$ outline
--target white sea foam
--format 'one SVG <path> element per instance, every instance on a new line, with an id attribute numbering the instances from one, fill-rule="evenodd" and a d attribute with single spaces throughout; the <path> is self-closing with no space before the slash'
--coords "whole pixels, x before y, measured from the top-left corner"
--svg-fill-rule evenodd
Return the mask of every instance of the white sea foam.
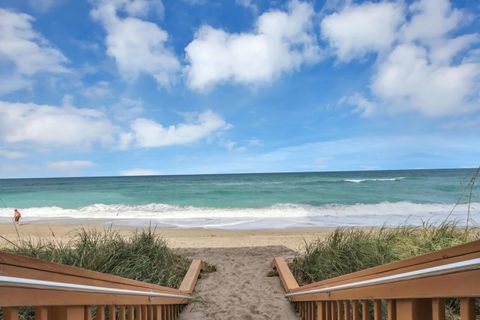
<path id="1" fill-rule="evenodd" d="M 370 181 L 397 181 L 405 179 L 405 177 L 394 177 L 392 178 L 374 178 L 356 179 L 344 179 L 343 181 L 347 182 L 358 183 Z"/>
<path id="2" fill-rule="evenodd" d="M 151 222 L 176 227 L 196 227 L 238 229 L 245 228 L 251 229 L 320 226 L 372 226 L 386 224 L 410 223 L 419 225 L 423 221 L 441 220 L 448 216 L 453 206 L 452 204 L 420 204 L 409 202 L 384 202 L 373 204 L 334 205 L 316 206 L 293 204 L 279 204 L 263 208 L 207 208 L 187 206 L 183 207 L 164 204 L 151 204 L 134 206 L 97 204 L 77 209 L 67 209 L 55 207 L 20 208 L 25 221 L 50 221 L 54 219 L 99 219 L 133 225 Z M 456 207 L 452 217 L 463 221 L 467 214 L 468 205 L 462 204 Z M 8 208 L 0 210 L 0 218 L 10 218 L 14 208 Z M 470 209 L 473 216 L 480 213 L 480 203 L 472 203 Z"/>

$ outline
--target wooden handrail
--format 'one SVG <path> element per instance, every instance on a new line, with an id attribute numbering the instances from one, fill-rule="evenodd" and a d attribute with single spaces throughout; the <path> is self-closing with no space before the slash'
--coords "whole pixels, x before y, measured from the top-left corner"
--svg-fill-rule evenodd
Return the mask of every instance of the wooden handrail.
<path id="1" fill-rule="evenodd" d="M 115 314 L 118 308 L 119 320 L 134 319 L 165 319 L 169 320 L 176 319 L 184 305 L 188 303 L 203 266 L 202 260 L 193 260 L 185 276 L 179 289 L 166 287 L 65 265 L 0 252 L 0 305 L 4 311 L 4 319 L 9 320 L 18 319 L 18 308 L 22 306 L 36 306 L 36 319 L 55 320 L 92 320 L 92 306 L 98 306 L 96 312 L 98 320 L 105 320 L 105 310 L 109 310 L 109 319 L 116 319 Z"/>
<path id="2" fill-rule="evenodd" d="M 287 298 L 295 303 L 297 309 L 303 319 L 314 320 L 328 320 L 332 319 L 359 320 L 361 315 L 363 320 L 370 319 L 370 305 L 369 301 L 373 300 L 373 312 L 376 320 L 380 319 L 382 306 L 381 301 L 386 300 L 388 319 L 405 320 L 443 320 L 445 315 L 444 298 L 461 298 L 461 320 L 475 320 L 474 309 L 472 305 L 474 299 L 480 296 L 480 241 L 475 241 L 467 244 L 372 268 L 298 287 L 286 284 L 285 279 L 294 278 L 284 259 L 280 257 L 274 259 L 273 264 L 276 268 L 285 290 Z"/>

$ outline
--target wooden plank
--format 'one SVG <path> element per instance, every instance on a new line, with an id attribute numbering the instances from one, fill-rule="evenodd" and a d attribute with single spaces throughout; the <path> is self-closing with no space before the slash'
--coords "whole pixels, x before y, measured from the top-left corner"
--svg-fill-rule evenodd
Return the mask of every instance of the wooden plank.
<path id="1" fill-rule="evenodd" d="M 350 305 L 350 301 L 344 301 L 344 320 L 350 320 L 351 318 L 351 312 Z"/>
<path id="2" fill-rule="evenodd" d="M 193 292 L 200 273 L 203 268 L 203 262 L 200 260 L 193 260 L 191 264 L 180 285 L 179 290 L 190 294 Z"/>
<path id="3" fill-rule="evenodd" d="M 134 306 L 132 305 L 128 305 L 127 310 L 128 311 L 127 314 L 127 319 L 130 320 L 134 320 Z"/>
<path id="4" fill-rule="evenodd" d="M 398 299 L 396 302 L 397 319 L 402 320 L 419 320 L 432 319 L 432 305 L 430 299 Z"/>
<path id="5" fill-rule="evenodd" d="M 0 300 L 3 306 L 41 306 L 86 305 L 106 304 L 104 305 L 117 304 L 179 304 L 188 303 L 189 299 L 179 298 L 172 298 L 154 297 L 131 295 L 118 295 L 78 292 L 69 291 L 49 290 L 29 288 L 5 287 L 0 287 Z"/>
<path id="6" fill-rule="evenodd" d="M 374 320 L 383 320 L 380 318 L 382 318 L 381 301 L 382 300 L 374 300 L 373 306 L 374 314 Z"/>
<path id="7" fill-rule="evenodd" d="M 18 320 L 19 318 L 19 308 L 15 307 L 5 307 L 7 308 L 3 308 L 4 316 L 4 320 Z"/>
<path id="8" fill-rule="evenodd" d="M 51 307 L 49 310 L 49 320 L 84 320 L 85 316 L 85 310 L 84 306 L 59 306 L 55 307 Z"/>
<path id="9" fill-rule="evenodd" d="M 48 320 L 48 307 L 42 306 L 37 306 L 39 307 L 35 307 L 35 320 Z"/>
<path id="10" fill-rule="evenodd" d="M 408 271 L 416 270 L 431 266 L 440 265 L 446 263 L 442 261 L 448 260 L 452 262 L 465 260 L 468 255 L 473 254 L 469 257 L 478 257 L 478 253 L 480 252 L 480 239 L 469 243 L 438 251 L 399 261 L 371 268 L 366 269 L 345 275 L 309 284 L 296 289 L 292 289 L 293 292 L 315 288 L 329 285 L 347 283 L 366 279 L 365 276 L 371 276 L 376 277 L 390 273 L 397 273 L 401 270 L 408 267 Z"/>
<path id="11" fill-rule="evenodd" d="M 341 301 L 336 301 L 337 311 L 337 320 L 344 320 L 343 317 L 343 302 Z"/>
<path id="12" fill-rule="evenodd" d="M 475 320 L 475 302 L 474 298 L 461 298 L 460 301 L 460 320 Z"/>
<path id="13" fill-rule="evenodd" d="M 407 280 L 364 287 L 359 288 L 334 291 L 328 294 L 324 293 L 290 297 L 290 301 L 304 301 L 335 300 L 358 299 L 390 299 L 403 298 L 407 299 L 418 298 L 457 297 L 476 297 L 480 296 L 480 270 L 472 270 L 454 273 Z"/>
<path id="14" fill-rule="evenodd" d="M 34 278 L 45 280 L 46 273 L 51 273 L 61 275 L 68 275 L 77 277 L 79 281 L 83 278 L 88 280 L 89 284 L 93 280 L 101 280 L 105 282 L 104 286 L 108 286 L 107 283 L 111 283 L 112 287 L 116 284 L 126 285 L 134 287 L 138 290 L 150 289 L 155 291 L 166 292 L 177 291 L 176 289 L 134 280 L 108 274 L 93 271 L 77 267 L 64 265 L 38 259 L 30 258 L 2 252 L 0 252 L 0 265 L 6 265 L 2 270 L 11 270 L 6 268 L 8 266 L 21 267 L 33 270 L 46 272 L 44 276 L 40 278 Z M 7 273 L 3 276 L 16 276 L 10 273 Z M 77 283 L 81 285 L 86 283 Z"/>
<path id="15" fill-rule="evenodd" d="M 282 283 L 283 287 L 286 292 L 289 292 L 299 287 L 298 283 L 292 273 L 288 265 L 283 257 L 276 257 L 273 261 L 273 266 L 276 270 Z"/>
<path id="16" fill-rule="evenodd" d="M 316 319 L 319 320 L 327 320 L 326 317 L 325 301 L 320 301 L 315 304 L 317 304 L 316 311 Z"/>
<path id="17" fill-rule="evenodd" d="M 118 315 L 118 320 L 126 320 L 126 307 L 125 305 L 121 305 L 119 306 Z"/>
<path id="18" fill-rule="evenodd" d="M 96 320 L 105 320 L 105 306 L 103 305 L 98 305 L 97 308 Z"/>
<path id="19" fill-rule="evenodd" d="M 141 306 L 142 312 L 142 318 L 140 319 L 144 320 L 148 320 L 148 312 L 147 305 L 143 305 Z"/>
<path id="20" fill-rule="evenodd" d="M 326 301 L 324 302 L 325 308 L 325 319 L 328 320 L 332 320 L 331 310 L 331 306 L 330 306 L 332 302 L 330 301 Z"/>
<path id="21" fill-rule="evenodd" d="M 153 306 L 154 310 L 154 315 L 153 319 L 156 320 L 163 320 L 162 314 L 162 310 L 163 306 L 155 305 L 157 306 Z"/>
<path id="22" fill-rule="evenodd" d="M 369 302 L 368 300 L 364 300 L 361 302 L 362 310 L 362 320 L 369 320 L 370 318 Z"/>
<path id="23" fill-rule="evenodd" d="M 109 320 L 116 320 L 116 306 L 114 305 L 109 305 L 108 308 Z"/>
<path id="24" fill-rule="evenodd" d="M 396 314 L 397 316 L 396 309 L 396 301 L 391 299 L 387 301 L 387 320 L 396 320 Z"/>
<path id="25" fill-rule="evenodd" d="M 331 301 L 330 305 L 331 313 L 331 318 L 332 320 L 336 320 L 336 303 L 335 301 Z"/>
<path id="26" fill-rule="evenodd" d="M 92 312 L 92 306 L 84 306 L 84 320 L 92 320 L 93 317 Z"/>
<path id="27" fill-rule="evenodd" d="M 445 320 L 445 304 L 444 299 L 438 298 L 434 299 L 432 299 L 432 320 Z"/>
<path id="28" fill-rule="evenodd" d="M 352 319 L 355 320 L 360 320 L 359 313 L 359 304 L 357 300 L 353 300 L 355 301 L 352 301 Z"/>

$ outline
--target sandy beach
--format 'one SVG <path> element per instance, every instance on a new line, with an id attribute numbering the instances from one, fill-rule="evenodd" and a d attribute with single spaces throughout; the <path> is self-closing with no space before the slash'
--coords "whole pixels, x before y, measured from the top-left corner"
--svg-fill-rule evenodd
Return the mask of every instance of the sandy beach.
<path id="1" fill-rule="evenodd" d="M 190 257 L 204 260 L 216 266 L 217 272 L 205 274 L 198 282 L 195 292 L 196 299 L 183 311 L 180 319 L 275 319 L 281 320 L 298 319 L 291 305 L 284 297 L 283 289 L 278 278 L 268 276 L 271 266 L 271 262 L 275 256 L 293 257 L 296 253 L 301 251 L 305 243 L 326 235 L 333 229 L 292 229 L 241 231 L 210 230 L 204 229 L 156 229 L 168 242 L 171 247 Z M 30 237 L 34 239 L 49 239 L 54 238 L 60 241 L 65 241 L 78 229 L 82 227 L 101 230 L 103 226 L 92 224 L 55 224 L 51 225 L 27 223 L 16 227 L 12 224 L 0 224 L 0 235 L 13 243 L 19 237 Z M 135 228 L 111 227 L 125 236 L 129 236 Z M 4 245 L 8 240 L 0 239 L 0 245 Z"/>
<path id="2" fill-rule="evenodd" d="M 255 230 L 242 231 L 224 230 L 214 230 L 197 228 L 199 229 L 156 229 L 157 233 L 162 235 L 167 240 L 170 247 L 175 248 L 221 248 L 244 247 L 275 246 L 283 246 L 291 250 L 297 251 L 301 251 L 305 243 L 324 236 L 334 229 L 328 228 L 295 229 Z M 0 235 L 10 240 L 15 240 L 19 235 L 22 237 L 30 237 L 34 239 L 47 239 L 54 238 L 58 240 L 65 240 L 78 229 L 83 227 L 101 230 L 105 227 L 94 224 L 35 224 L 27 222 L 15 228 L 14 224 L 0 224 Z M 136 229 L 134 228 L 118 227 L 112 226 L 113 229 L 119 232 L 123 235 L 128 236 Z M 6 240 L 0 239 L 1 243 Z"/>

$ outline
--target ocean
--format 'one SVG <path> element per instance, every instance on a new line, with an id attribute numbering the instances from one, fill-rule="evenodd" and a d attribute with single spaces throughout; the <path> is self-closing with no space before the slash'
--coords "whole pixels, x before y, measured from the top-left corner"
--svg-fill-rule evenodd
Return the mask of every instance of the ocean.
<path id="1" fill-rule="evenodd" d="M 441 170 L 410 170 L 298 173 L 240 174 L 121 177 L 49 178 L 41 179 L 0 179 L 0 222 L 10 221 L 14 207 L 22 211 L 24 223 L 57 223 L 94 220 L 103 224 L 139 226 L 149 225 L 176 228 L 197 227 L 227 229 L 254 229 L 349 226 L 391 226 L 403 224 L 418 225 L 426 222 L 437 224 L 447 219 L 465 225 L 470 206 L 470 225 L 480 223 L 480 193 L 478 187 L 474 187 L 470 197 L 469 181 L 475 174 L 476 169 L 445 169 Z"/>

